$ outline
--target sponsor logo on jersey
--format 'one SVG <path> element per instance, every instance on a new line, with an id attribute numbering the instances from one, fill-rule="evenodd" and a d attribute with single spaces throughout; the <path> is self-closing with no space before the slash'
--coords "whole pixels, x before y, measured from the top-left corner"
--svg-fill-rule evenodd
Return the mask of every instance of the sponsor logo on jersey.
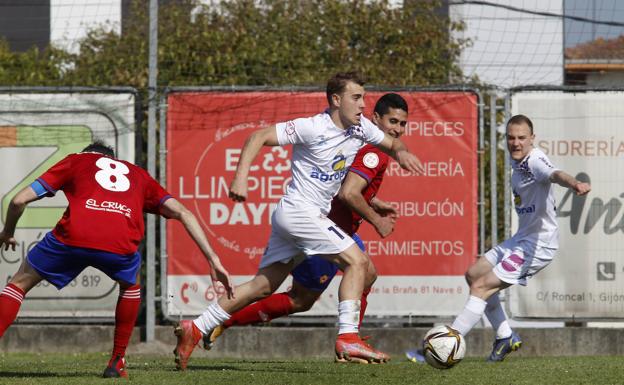
<path id="1" fill-rule="evenodd" d="M 346 163 L 346 158 L 340 153 L 334 157 L 332 165 L 332 170 L 335 171 L 340 171 L 344 169 L 345 169 Z"/>
<path id="2" fill-rule="evenodd" d="M 332 164 L 332 168 L 333 172 L 328 172 L 324 171 L 317 167 L 313 169 L 310 175 L 311 178 L 320 180 L 322 182 L 326 182 L 338 180 L 342 180 L 347 173 L 346 164 L 346 158 L 340 153 L 334 157 Z"/>
<path id="3" fill-rule="evenodd" d="M 515 209 L 518 215 L 528 214 L 533 213 L 537 210 L 535 210 L 535 205 L 530 205 L 532 206 L 524 207 L 516 207 Z"/>
<path id="4" fill-rule="evenodd" d="M 286 123 L 285 132 L 288 136 L 293 136 L 295 133 L 295 124 L 293 121 L 289 121 Z"/>
<path id="5" fill-rule="evenodd" d="M 363 163 L 367 168 L 374 169 L 379 163 L 379 158 L 377 154 L 373 152 L 368 152 L 370 153 L 365 154 L 363 158 Z"/>
<path id="6" fill-rule="evenodd" d="M 97 202 L 97 200 L 90 198 L 85 202 L 85 208 L 92 210 L 111 212 L 122 214 L 129 218 L 131 217 L 132 209 L 131 209 L 125 205 L 118 202 L 110 201 L 105 201 Z"/>
<path id="7" fill-rule="evenodd" d="M 514 200 L 514 205 L 517 207 L 522 205 L 522 200 L 520 195 L 514 191 L 513 190 Z"/>
<path id="8" fill-rule="evenodd" d="M 528 207 L 519 207 L 522 206 L 522 200 L 521 196 L 514 191 L 513 190 L 514 199 L 514 203 L 515 209 L 518 215 L 533 213 L 535 212 L 535 205 L 532 205 Z"/>

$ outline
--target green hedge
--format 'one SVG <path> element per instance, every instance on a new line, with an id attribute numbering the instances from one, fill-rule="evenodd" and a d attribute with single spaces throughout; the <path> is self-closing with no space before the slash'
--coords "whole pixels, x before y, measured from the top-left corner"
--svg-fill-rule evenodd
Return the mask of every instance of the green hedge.
<path id="1" fill-rule="evenodd" d="M 159 10 L 159 86 L 180 85 L 323 85 L 330 75 L 340 70 L 357 69 L 364 73 L 372 84 L 397 86 L 446 84 L 453 81 L 461 81 L 461 72 L 456 63 L 461 49 L 468 42 L 454 39 L 450 31 L 460 30 L 463 26 L 435 15 L 433 1 L 410 1 L 403 7 L 391 7 L 388 1 L 326 0 L 228 0 L 209 6 L 194 0 L 180 0 L 162 5 Z M 126 24 L 122 36 L 100 29 L 92 30 L 80 43 L 80 53 L 74 54 L 51 48 L 39 53 L 35 48 L 25 53 L 11 53 L 6 44 L 0 44 L 0 85 L 38 85 L 132 86 L 142 90 L 147 87 L 148 28 L 149 24 L 147 1 L 137 0 L 132 5 L 132 21 Z"/>

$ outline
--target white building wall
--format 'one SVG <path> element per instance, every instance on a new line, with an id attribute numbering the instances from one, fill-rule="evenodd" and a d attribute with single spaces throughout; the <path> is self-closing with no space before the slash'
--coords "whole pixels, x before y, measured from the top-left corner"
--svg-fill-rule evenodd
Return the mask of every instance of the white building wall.
<path id="1" fill-rule="evenodd" d="M 456 21 L 463 21 L 466 26 L 465 31 L 454 34 L 458 38 L 470 38 L 472 45 L 464 50 L 459 60 L 465 75 L 469 77 L 476 76 L 485 83 L 505 88 L 514 86 L 539 84 L 556 85 L 563 85 L 563 23 L 562 18 L 535 15 L 487 5 L 465 4 L 450 6 L 450 17 Z M 506 0 L 493 0 L 492 3 L 534 11 L 547 12 L 559 15 L 563 14 L 563 0 L 526 0 L 522 1 Z"/>
<path id="2" fill-rule="evenodd" d="M 79 48 L 78 41 L 86 36 L 88 30 L 100 26 L 104 27 L 107 30 L 113 30 L 120 34 L 121 28 L 121 0 L 51 0 L 50 6 L 51 42 L 58 47 L 67 49 L 71 52 L 77 52 Z"/>

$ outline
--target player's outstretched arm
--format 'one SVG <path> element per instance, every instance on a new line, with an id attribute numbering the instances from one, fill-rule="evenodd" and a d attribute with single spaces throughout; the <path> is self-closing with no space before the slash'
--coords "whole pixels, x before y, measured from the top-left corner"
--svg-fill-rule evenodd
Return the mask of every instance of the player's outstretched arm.
<path id="1" fill-rule="evenodd" d="M 11 200 L 7 212 L 4 228 L 0 234 L 0 249 L 4 246 L 6 251 L 10 246 L 14 252 L 17 243 L 14 237 L 15 228 L 19 219 L 23 213 L 26 207 L 29 203 L 39 199 L 32 187 L 28 186 L 18 192 Z"/>
<path id="2" fill-rule="evenodd" d="M 187 209 L 180 202 L 173 198 L 169 198 L 163 203 L 160 209 L 160 214 L 167 218 L 179 220 L 184 226 L 187 232 L 195 242 L 202 252 L 210 264 L 211 270 L 210 274 L 213 282 L 218 281 L 223 284 L 227 292 L 229 298 L 234 298 L 233 288 L 228 271 L 222 265 L 219 258 L 210 245 L 194 214 Z"/>
<path id="3" fill-rule="evenodd" d="M 247 180 L 250 168 L 253 161 L 263 146 L 275 146 L 279 145 L 277 134 L 275 126 L 271 126 L 266 128 L 255 131 L 246 140 L 242 150 L 233 181 L 230 186 L 229 197 L 235 201 L 244 201 L 247 197 L 247 191 L 248 185 Z"/>
<path id="4" fill-rule="evenodd" d="M 379 235 L 384 238 L 392 233 L 396 220 L 396 216 L 388 215 L 381 215 L 372 207 L 367 203 L 362 193 L 368 184 L 365 179 L 353 172 L 349 172 L 346 177 L 344 182 L 341 187 L 338 194 L 339 198 L 347 204 L 350 208 L 356 212 L 363 218 L 374 226 Z"/>
<path id="5" fill-rule="evenodd" d="M 383 151 L 389 155 L 398 162 L 401 167 L 413 173 L 425 174 L 425 170 L 421 162 L 414 154 L 410 153 L 404 143 L 400 139 L 392 137 L 386 133 L 384 138 L 377 146 Z"/>
<path id="6" fill-rule="evenodd" d="M 551 174 L 550 179 L 551 182 L 556 183 L 564 187 L 573 189 L 577 195 L 585 195 L 591 191 L 591 187 L 589 183 L 581 182 L 572 176 L 560 170 L 556 170 Z"/>

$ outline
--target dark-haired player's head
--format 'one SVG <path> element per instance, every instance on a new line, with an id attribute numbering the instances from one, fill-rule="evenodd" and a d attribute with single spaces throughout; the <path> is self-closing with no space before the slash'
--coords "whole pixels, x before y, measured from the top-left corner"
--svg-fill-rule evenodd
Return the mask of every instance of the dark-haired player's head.
<path id="1" fill-rule="evenodd" d="M 373 118 L 373 122 L 383 131 L 393 137 L 398 138 L 404 133 L 407 123 L 408 111 L 408 107 L 407 103 L 403 97 L 395 93 L 387 93 L 378 99 L 374 109 Z"/>
<path id="2" fill-rule="evenodd" d="M 353 71 L 351 72 L 337 73 L 327 81 L 326 95 L 330 110 L 338 110 L 339 118 L 345 129 L 353 125 L 358 125 L 365 106 L 364 101 L 364 89 L 365 79 L 358 73 Z"/>
<path id="3" fill-rule="evenodd" d="M 506 128 L 506 135 L 507 145 L 510 155 L 514 160 L 519 161 L 525 158 L 533 148 L 534 135 L 533 130 L 533 123 L 527 116 L 519 114 L 511 117 L 507 123 Z"/>
<path id="4" fill-rule="evenodd" d="M 112 147 L 99 140 L 96 140 L 83 149 L 81 152 L 94 152 L 103 154 L 114 158 L 116 156 Z"/>

